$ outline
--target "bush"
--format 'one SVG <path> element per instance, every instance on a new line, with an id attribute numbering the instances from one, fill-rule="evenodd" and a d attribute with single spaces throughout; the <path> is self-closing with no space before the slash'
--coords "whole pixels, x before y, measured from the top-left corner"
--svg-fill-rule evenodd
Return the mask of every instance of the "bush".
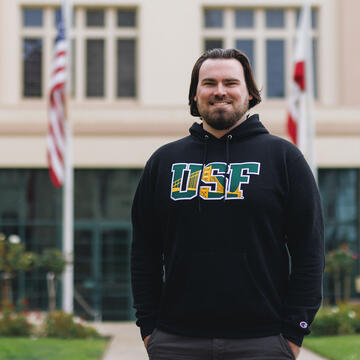
<path id="1" fill-rule="evenodd" d="M 90 326 L 85 325 L 80 322 L 76 322 L 73 315 L 58 311 L 48 314 L 45 320 L 45 326 L 44 330 L 46 336 L 50 337 L 67 338 L 79 338 L 100 337 L 99 333 L 95 329 Z"/>
<path id="2" fill-rule="evenodd" d="M 0 336 L 30 336 L 32 329 L 32 325 L 28 322 L 27 318 L 23 314 L 9 313 L 4 313 L 0 320 Z"/>
<path id="3" fill-rule="evenodd" d="M 319 311 L 311 327 L 312 335 L 318 336 L 329 335 L 345 335 L 357 333 L 360 333 L 360 305 L 341 304 L 341 305 L 333 307 L 322 307 Z"/>

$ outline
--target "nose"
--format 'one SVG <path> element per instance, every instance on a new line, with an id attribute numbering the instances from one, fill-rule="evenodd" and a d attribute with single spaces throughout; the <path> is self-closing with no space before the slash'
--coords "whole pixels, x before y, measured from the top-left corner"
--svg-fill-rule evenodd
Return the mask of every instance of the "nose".
<path id="1" fill-rule="evenodd" d="M 226 95 L 226 90 L 223 84 L 221 83 L 222 82 L 218 83 L 215 89 L 215 91 L 214 95 L 220 97 L 222 97 Z"/>

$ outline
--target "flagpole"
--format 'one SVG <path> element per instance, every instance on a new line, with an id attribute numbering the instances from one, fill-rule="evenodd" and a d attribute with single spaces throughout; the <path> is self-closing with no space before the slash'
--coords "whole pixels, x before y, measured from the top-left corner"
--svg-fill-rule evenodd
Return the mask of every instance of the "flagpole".
<path id="1" fill-rule="evenodd" d="M 305 73 L 306 81 L 307 86 L 308 90 L 306 94 L 306 102 L 308 118 L 307 135 L 308 142 L 307 143 L 307 152 L 309 164 L 312 171 L 317 182 L 317 161 L 315 141 L 316 141 L 316 131 L 314 118 L 313 114 L 314 100 L 314 92 L 313 81 L 314 77 L 313 68 L 313 58 L 311 28 L 312 30 L 311 17 L 311 0 L 305 0 L 305 8 L 308 25 L 306 28 L 306 40 L 307 38 L 306 47 L 306 61 L 307 69 Z"/>
<path id="2" fill-rule="evenodd" d="M 62 0 L 62 12 L 64 21 L 66 48 L 66 71 L 65 94 L 66 94 L 65 125 L 66 144 L 65 149 L 65 176 L 63 190 L 63 239 L 62 246 L 64 256 L 67 262 L 63 276 L 62 307 L 63 311 L 69 313 L 73 313 L 74 283 L 74 267 L 73 262 L 74 258 L 73 233 L 73 189 L 74 177 L 72 159 L 72 127 L 69 109 L 69 101 L 71 93 L 71 71 L 72 67 L 71 60 L 71 55 L 72 45 L 71 40 L 72 18 L 72 0 Z"/>

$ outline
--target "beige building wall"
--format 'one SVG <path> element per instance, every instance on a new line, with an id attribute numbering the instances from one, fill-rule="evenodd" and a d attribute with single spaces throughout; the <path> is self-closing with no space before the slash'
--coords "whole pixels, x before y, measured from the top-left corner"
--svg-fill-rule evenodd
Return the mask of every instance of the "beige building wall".
<path id="1" fill-rule="evenodd" d="M 108 0 L 104 1 L 86 0 L 74 0 L 75 6 L 99 6 L 103 7 L 136 6 L 138 10 L 138 26 L 137 30 L 138 48 L 137 68 L 138 72 L 138 95 L 136 100 L 118 100 L 108 97 L 98 100 L 88 100 L 78 93 L 70 103 L 70 118 L 74 128 L 74 158 L 76 167 L 142 167 L 152 152 L 162 144 L 187 134 L 187 129 L 195 119 L 189 115 L 187 100 L 190 77 L 193 64 L 202 51 L 203 41 L 202 11 L 205 6 L 293 7 L 302 5 L 300 0 L 242 1 L 188 0 L 177 1 L 161 0 Z M 314 0 L 312 4 L 319 9 L 319 98 L 315 105 L 315 117 L 317 125 L 317 137 L 316 144 L 319 167 L 360 167 L 360 100 L 356 89 L 359 79 L 360 46 L 354 35 L 359 29 L 355 19 L 360 4 L 357 0 Z M 22 98 L 22 36 L 27 33 L 22 27 L 21 6 L 58 6 L 59 0 L 0 0 L 0 155 L 0 167 L 46 167 L 46 154 L 45 137 L 47 126 L 47 105 L 46 98 L 34 100 Z M 285 137 L 286 100 L 267 100 L 252 111 L 260 113 L 262 121 L 275 134 Z M 44 50 L 44 95 L 47 87 L 50 70 L 51 49 L 48 45 Z M 77 84 L 84 87 L 84 74 L 78 70 L 76 77 Z M 84 64 L 79 57 L 77 61 L 78 69 L 84 70 Z M 76 17 L 77 22 L 84 19 L 81 14 Z M 107 57 L 106 64 L 111 65 L 112 58 Z M 45 22 L 52 20 L 45 16 Z"/>
<path id="2" fill-rule="evenodd" d="M 360 1 L 356 0 L 342 0 L 341 6 L 339 6 L 340 28 L 340 38 L 341 38 L 339 55 L 341 74 L 340 80 L 341 84 L 341 93 L 340 95 L 341 103 L 346 106 L 354 106 L 359 107 L 360 101 L 360 91 L 359 87 L 360 81 L 360 69 L 359 65 L 360 61 L 360 27 L 358 14 L 360 13 Z"/>

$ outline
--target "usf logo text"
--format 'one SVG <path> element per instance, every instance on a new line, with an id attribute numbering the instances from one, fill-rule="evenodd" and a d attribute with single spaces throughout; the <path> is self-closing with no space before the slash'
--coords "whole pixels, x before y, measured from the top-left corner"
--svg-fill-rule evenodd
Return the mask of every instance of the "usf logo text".
<path id="1" fill-rule="evenodd" d="M 191 163 L 175 163 L 172 167 L 172 175 L 171 198 L 174 200 L 189 200 L 197 196 L 199 191 L 199 195 L 202 199 L 209 200 L 219 200 L 224 198 L 229 199 L 244 199 L 242 184 L 249 184 L 251 175 L 260 175 L 260 163 L 256 162 L 232 163 L 229 164 L 227 173 L 227 164 L 223 162 L 212 162 L 203 167 L 203 164 Z M 199 188 L 200 176 L 202 185 Z"/>

